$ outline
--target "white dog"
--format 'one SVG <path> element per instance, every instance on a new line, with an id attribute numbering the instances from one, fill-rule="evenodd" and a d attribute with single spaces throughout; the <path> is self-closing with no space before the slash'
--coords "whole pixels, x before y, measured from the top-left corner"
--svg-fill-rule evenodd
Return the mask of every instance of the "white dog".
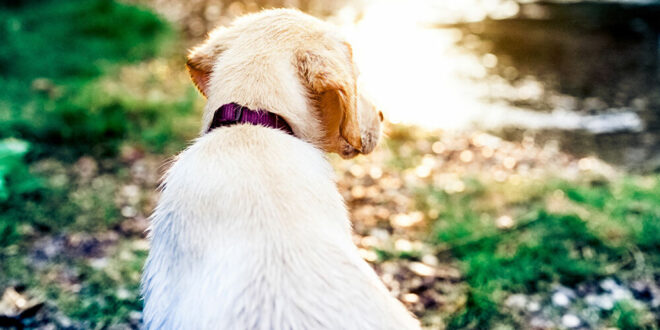
<path id="1" fill-rule="evenodd" d="M 297 11 L 280 9 L 265 11 L 238 19 L 228 28 L 215 29 L 203 44 L 191 50 L 187 64 L 193 81 L 207 99 L 201 137 L 181 154 L 165 176 L 161 198 L 153 216 L 150 230 L 151 248 L 143 276 L 144 322 L 148 329 L 416 329 L 420 325 L 400 302 L 391 296 L 376 274 L 360 256 L 351 238 L 351 228 L 344 203 L 336 188 L 332 169 L 322 151 L 336 152 L 345 157 L 371 152 L 378 141 L 380 129 L 379 113 L 358 98 L 355 69 L 350 47 L 325 23 Z"/>

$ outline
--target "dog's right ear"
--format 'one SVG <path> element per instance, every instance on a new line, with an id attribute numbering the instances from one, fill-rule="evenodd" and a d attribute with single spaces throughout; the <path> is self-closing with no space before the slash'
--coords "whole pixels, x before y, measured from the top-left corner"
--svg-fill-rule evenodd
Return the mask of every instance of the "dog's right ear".
<path id="1" fill-rule="evenodd" d="M 201 44 L 191 49 L 188 54 L 186 66 L 193 82 L 200 92 L 206 97 L 208 96 L 208 87 L 210 76 L 218 56 L 227 49 L 230 41 L 230 34 L 227 28 L 222 27 L 216 29 L 209 33 L 209 37 Z"/>
<path id="2" fill-rule="evenodd" d="M 314 50 L 298 50 L 296 54 L 296 64 L 302 80 L 319 108 L 321 123 L 324 128 L 325 133 L 323 149 L 329 152 L 335 152 L 346 158 L 352 157 L 363 148 L 360 133 L 360 128 L 357 116 L 357 97 L 355 68 L 352 59 L 352 51 L 348 43 L 342 43 L 338 50 L 324 47 L 318 47 Z"/>

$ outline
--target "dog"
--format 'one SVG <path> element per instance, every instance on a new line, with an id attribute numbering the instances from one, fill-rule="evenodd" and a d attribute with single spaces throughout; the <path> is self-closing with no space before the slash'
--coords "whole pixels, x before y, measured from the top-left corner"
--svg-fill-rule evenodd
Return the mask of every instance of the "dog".
<path id="1" fill-rule="evenodd" d="M 219 28 L 210 33 L 208 39 L 189 53 L 187 65 L 192 80 L 207 100 L 203 115 L 201 136 L 178 156 L 164 177 L 160 199 L 151 218 L 149 233 L 151 247 L 142 278 L 143 320 L 146 329 L 419 329 L 419 322 L 388 291 L 372 268 L 361 258 L 351 236 L 352 230 L 344 202 L 336 187 L 333 171 L 324 152 L 337 153 L 345 158 L 371 152 L 378 142 L 382 115 L 358 94 L 357 74 L 350 45 L 326 23 L 295 10 L 273 9 L 237 18 L 229 27 Z"/>

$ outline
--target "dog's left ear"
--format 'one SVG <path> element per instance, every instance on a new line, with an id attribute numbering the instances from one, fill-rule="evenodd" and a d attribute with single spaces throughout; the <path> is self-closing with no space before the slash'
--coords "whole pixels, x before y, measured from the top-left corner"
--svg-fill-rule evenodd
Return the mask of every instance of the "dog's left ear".
<path id="1" fill-rule="evenodd" d="M 187 59 L 186 65 L 193 82 L 200 92 L 206 97 L 208 96 L 208 85 L 211 73 L 215 62 L 222 52 L 226 50 L 232 37 L 227 28 L 221 27 L 212 31 L 209 35 L 206 41 L 190 50 Z"/>
<path id="2" fill-rule="evenodd" d="M 362 150 L 362 144 L 357 113 L 357 97 L 356 74 L 352 58 L 352 51 L 349 44 L 341 43 L 342 51 L 325 48 L 300 50 L 296 54 L 296 62 L 301 79 L 316 102 L 320 112 L 321 122 L 325 129 L 324 147 L 326 151 L 338 153 L 343 156 L 350 152 Z"/>

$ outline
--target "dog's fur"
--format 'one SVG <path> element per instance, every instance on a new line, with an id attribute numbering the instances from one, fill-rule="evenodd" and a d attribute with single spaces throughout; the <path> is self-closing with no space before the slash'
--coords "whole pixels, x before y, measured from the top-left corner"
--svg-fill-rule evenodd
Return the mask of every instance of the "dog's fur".
<path id="1" fill-rule="evenodd" d="M 374 150 L 380 133 L 379 113 L 358 97 L 355 69 L 350 48 L 327 24 L 296 11 L 283 9 L 265 11 L 238 19 L 231 27 L 214 30 L 206 42 L 190 51 L 188 66 L 192 79 L 208 100 L 203 118 L 202 133 L 207 131 L 215 110 L 223 104 L 235 102 L 253 109 L 265 109 L 285 117 L 296 137 L 275 129 L 251 125 L 237 125 L 215 129 L 199 138 L 181 154 L 165 176 L 161 198 L 153 216 L 150 230 L 151 248 L 143 276 L 144 320 L 146 328 L 157 329 L 402 329 L 419 328 L 419 324 L 397 299 L 392 297 L 371 268 L 360 256 L 351 238 L 351 229 L 344 203 L 336 188 L 332 169 L 322 151 L 335 152 L 347 158 Z"/>

